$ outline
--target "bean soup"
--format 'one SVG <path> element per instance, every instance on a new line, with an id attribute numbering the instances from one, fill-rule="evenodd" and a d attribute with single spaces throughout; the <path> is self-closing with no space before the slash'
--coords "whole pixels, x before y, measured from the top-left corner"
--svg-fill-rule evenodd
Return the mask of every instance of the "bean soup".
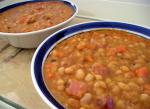
<path id="1" fill-rule="evenodd" d="M 67 39 L 56 45 L 56 46 L 51 52 L 48 56 L 44 64 L 44 68 L 43 77 L 46 85 L 51 94 L 66 108 L 69 109 L 150 109 L 150 41 L 144 38 L 134 34 L 119 30 L 109 29 L 103 29 L 101 30 L 94 30 L 77 34 L 72 37 Z"/>
<path id="2" fill-rule="evenodd" d="M 4 12 L 0 13 L 0 32 L 16 33 L 29 32 L 38 30 L 53 26 L 63 22 L 68 19 L 73 15 L 73 11 L 71 7 L 70 7 L 66 4 L 62 2 L 56 1 L 51 1 L 49 2 L 39 2 L 27 3 L 23 5 L 10 9 Z"/>

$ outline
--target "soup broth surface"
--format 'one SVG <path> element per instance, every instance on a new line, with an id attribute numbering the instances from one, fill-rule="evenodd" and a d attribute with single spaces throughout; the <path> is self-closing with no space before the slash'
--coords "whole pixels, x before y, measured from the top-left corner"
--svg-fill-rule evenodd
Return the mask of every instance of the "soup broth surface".
<path id="1" fill-rule="evenodd" d="M 62 2 L 56 1 L 51 1 L 49 2 L 41 2 L 27 3 L 23 5 L 10 9 L 2 13 L 0 13 L 0 32 L 17 33 L 29 32 L 47 28 L 58 24 L 63 22 L 68 19 L 73 15 L 73 11 L 71 7 L 70 7 L 66 4 Z"/>
<path id="2" fill-rule="evenodd" d="M 77 34 L 72 37 L 67 39 L 56 45 L 56 46 L 51 52 L 48 56 L 44 64 L 44 68 L 43 77 L 47 87 L 50 92 L 65 108 L 70 109 L 150 109 L 150 40 L 144 38 L 134 34 L 123 31 L 111 29 L 104 29 L 100 30 L 93 30 L 88 32 L 84 32 Z"/>

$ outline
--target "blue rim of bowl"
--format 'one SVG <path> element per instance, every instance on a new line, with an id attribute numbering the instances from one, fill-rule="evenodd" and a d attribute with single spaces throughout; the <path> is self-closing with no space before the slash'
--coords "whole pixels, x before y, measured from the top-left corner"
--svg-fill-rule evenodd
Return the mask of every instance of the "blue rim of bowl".
<path id="1" fill-rule="evenodd" d="M 0 14 L 10 9 L 23 5 L 28 3 L 43 2 L 44 2 L 59 1 L 64 3 L 70 7 L 71 7 L 74 12 L 72 16 L 68 19 L 63 22 L 60 23 L 51 27 L 46 28 L 34 31 L 21 33 L 14 33 L 0 32 L 0 34 L 9 34 L 13 35 L 13 34 L 21 36 L 19 35 L 21 35 L 29 33 L 32 34 L 39 32 L 44 31 L 48 29 L 52 29 L 61 25 L 67 23 L 67 21 L 73 20 L 71 19 L 76 16 L 78 12 L 78 8 L 72 1 L 64 0 L 25 0 L 27 1 L 19 2 L 15 3 L 4 7 L 0 9 Z"/>
<path id="2" fill-rule="evenodd" d="M 83 23 L 68 27 L 57 32 L 53 34 L 47 38 L 40 44 L 35 53 L 32 60 L 31 69 L 31 74 L 33 82 L 34 85 L 37 91 L 41 93 L 40 95 L 43 99 L 48 101 L 47 104 L 51 103 L 57 108 L 61 109 L 65 109 L 62 105 L 58 103 L 55 99 L 50 93 L 46 87 L 46 86 L 44 83 L 43 77 L 42 74 L 42 66 L 45 57 L 48 52 L 50 52 L 49 49 L 56 43 L 63 38 L 67 37 L 69 35 L 76 33 L 82 32 L 86 30 L 101 29 L 105 29 L 109 28 L 114 29 L 118 29 L 136 33 L 139 34 L 144 37 L 150 39 L 150 29 L 135 25 L 131 24 L 124 23 L 118 22 L 86 22 L 88 23 Z"/>

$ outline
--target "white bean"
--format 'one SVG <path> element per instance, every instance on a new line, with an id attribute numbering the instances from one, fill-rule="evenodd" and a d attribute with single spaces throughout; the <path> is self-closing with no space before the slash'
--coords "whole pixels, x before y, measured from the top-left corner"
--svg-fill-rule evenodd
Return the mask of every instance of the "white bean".
<path id="1" fill-rule="evenodd" d="M 121 66 L 120 69 L 127 72 L 128 70 L 129 72 L 129 68 L 126 66 Z"/>
<path id="2" fill-rule="evenodd" d="M 86 104 L 90 102 L 92 98 L 92 95 L 90 93 L 86 93 L 80 100 L 81 105 L 82 104 Z"/>
<path id="3" fill-rule="evenodd" d="M 114 86 L 112 89 L 112 91 L 115 95 L 116 94 L 120 93 L 120 88 L 118 86 Z"/>
<path id="4" fill-rule="evenodd" d="M 118 86 L 123 90 L 129 90 L 129 86 L 124 83 L 120 82 L 118 82 Z"/>
<path id="5" fill-rule="evenodd" d="M 75 76 L 76 76 L 76 78 L 81 80 L 84 79 L 85 75 L 84 71 L 82 69 L 78 69 Z"/>
<path id="6" fill-rule="evenodd" d="M 123 101 L 122 100 L 118 100 L 116 103 L 117 107 L 121 109 L 124 109 L 125 107 L 125 105 Z"/>
<path id="7" fill-rule="evenodd" d="M 120 70 L 116 70 L 118 71 L 114 72 L 118 75 L 124 73 Z"/>
<path id="8" fill-rule="evenodd" d="M 64 83 L 65 83 L 63 79 L 58 79 L 57 81 L 57 85 L 64 85 Z"/>
<path id="9" fill-rule="evenodd" d="M 140 88 L 137 84 L 133 82 L 129 82 L 128 84 L 131 88 L 135 90 L 139 90 Z"/>
<path id="10" fill-rule="evenodd" d="M 88 82 L 93 80 L 94 78 L 94 76 L 92 74 L 88 73 L 85 78 L 86 79 L 84 80 Z"/>
<path id="11" fill-rule="evenodd" d="M 103 79 L 101 75 L 95 75 L 96 80 L 102 80 Z"/>
<path id="12" fill-rule="evenodd" d="M 150 98 L 148 94 L 141 94 L 140 98 L 141 98 L 142 101 L 145 101 L 149 99 Z"/>
<path id="13" fill-rule="evenodd" d="M 70 67 L 65 68 L 65 73 L 68 74 L 72 74 L 74 70 L 74 68 L 72 66 Z"/>
<path id="14" fill-rule="evenodd" d="M 61 75 L 63 75 L 65 71 L 65 68 L 64 67 L 60 67 L 58 70 L 58 73 Z"/>
<path id="15" fill-rule="evenodd" d="M 94 87 L 97 87 L 95 88 L 99 87 L 106 88 L 107 87 L 105 83 L 106 82 L 100 81 L 96 81 L 94 85 Z"/>

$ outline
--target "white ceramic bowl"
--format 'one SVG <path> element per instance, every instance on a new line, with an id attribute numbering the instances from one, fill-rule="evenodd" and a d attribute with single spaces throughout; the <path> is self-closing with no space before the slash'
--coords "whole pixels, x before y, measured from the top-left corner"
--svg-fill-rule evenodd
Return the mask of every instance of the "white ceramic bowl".
<path id="1" fill-rule="evenodd" d="M 48 55 L 56 45 L 60 42 L 64 41 L 64 40 L 69 38 L 76 34 L 84 32 L 89 31 L 100 29 L 116 29 L 125 31 L 136 34 L 149 40 L 150 40 L 150 29 L 135 25 L 131 24 L 124 23 L 118 22 L 88 22 L 90 23 L 85 23 L 72 26 L 69 27 L 59 31 L 53 34 L 47 38 L 40 44 L 35 53 L 32 60 L 31 69 L 31 74 L 33 83 L 38 93 L 47 104 L 53 109 L 65 109 L 62 104 L 59 103 L 48 90 L 45 83 L 43 79 L 43 65 Z"/>
<path id="2" fill-rule="evenodd" d="M 76 15 L 78 11 L 78 9 L 76 5 L 70 1 L 66 0 L 56 0 L 59 1 L 63 2 L 68 5 L 72 8 L 74 12 L 72 16 L 68 19 L 65 21 L 54 26 L 39 30 L 31 32 L 19 33 L 10 33 L 0 32 L 0 38 L 4 39 L 5 40 L 13 46 L 21 48 L 35 48 L 48 36 L 54 32 L 64 27 L 65 25 L 66 24 L 70 22 Z M 29 1 L 19 2 L 5 7 L 1 9 L 0 8 L 0 13 L 1 13 L 8 10 L 8 9 L 16 7 L 24 4 L 30 2 L 36 2 L 43 1 L 41 2 L 47 1 L 51 1 L 49 0 L 27 0 Z"/>

